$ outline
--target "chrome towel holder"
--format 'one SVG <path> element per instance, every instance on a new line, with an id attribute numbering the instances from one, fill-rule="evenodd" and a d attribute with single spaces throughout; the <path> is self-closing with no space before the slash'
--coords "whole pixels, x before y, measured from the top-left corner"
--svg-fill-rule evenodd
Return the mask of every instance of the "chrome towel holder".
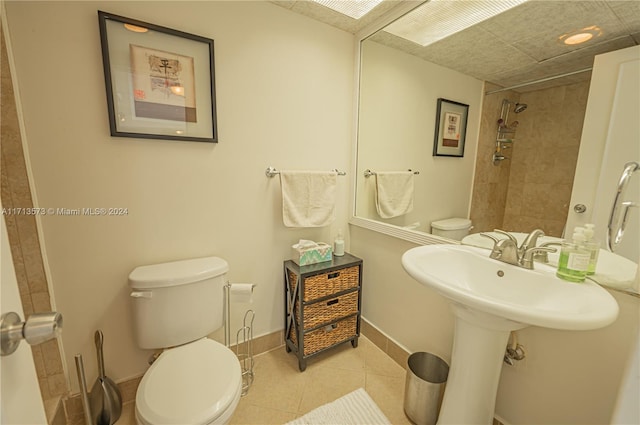
<path id="1" fill-rule="evenodd" d="M 270 178 L 274 177 L 279 174 L 280 174 L 280 171 L 273 167 L 269 166 L 265 171 L 265 175 Z M 332 171 L 336 172 L 338 176 L 345 176 L 347 172 L 343 171 L 339 171 L 338 169 L 334 169 L 330 171 Z"/>
<path id="2" fill-rule="evenodd" d="M 365 176 L 367 178 L 377 174 L 376 173 L 376 172 L 369 169 L 366 169 L 364 172 L 364 178 Z M 419 171 L 414 171 L 411 169 L 409 169 L 406 171 L 413 172 L 414 175 L 418 175 L 419 173 Z"/>

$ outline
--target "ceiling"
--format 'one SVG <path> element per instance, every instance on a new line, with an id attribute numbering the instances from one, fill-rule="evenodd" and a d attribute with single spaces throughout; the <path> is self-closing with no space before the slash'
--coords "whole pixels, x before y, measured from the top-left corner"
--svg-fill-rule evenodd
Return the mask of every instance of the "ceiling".
<path id="1" fill-rule="evenodd" d="M 595 55 L 640 44 L 640 1 L 636 0 L 531 0 L 519 6 L 431 45 L 424 47 L 381 30 L 369 38 L 374 41 L 393 47 L 432 62 L 502 87 L 510 87 L 542 79 L 590 68 Z M 306 1 L 272 1 L 283 7 L 355 34 L 406 0 L 385 0 L 369 14 L 358 20 L 353 19 L 313 2 Z M 557 41 L 562 34 L 597 25 L 602 31 L 602 35 L 583 44 L 568 46 Z M 591 77 L 589 72 L 583 72 L 574 75 L 514 89 L 521 92 L 587 80 Z M 418 1 L 409 0 L 417 5 Z"/>

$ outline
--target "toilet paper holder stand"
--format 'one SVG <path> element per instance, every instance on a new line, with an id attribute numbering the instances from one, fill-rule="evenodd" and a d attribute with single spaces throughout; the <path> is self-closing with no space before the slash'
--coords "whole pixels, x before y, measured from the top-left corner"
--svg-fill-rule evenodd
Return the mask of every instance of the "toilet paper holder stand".
<path id="1" fill-rule="evenodd" d="M 253 341 L 253 324 L 255 316 L 255 312 L 250 309 L 245 312 L 242 325 L 236 333 L 235 353 L 240 362 L 242 374 L 242 396 L 246 395 L 254 379 L 254 374 L 253 370 L 254 364 Z M 225 345 L 230 348 L 231 330 L 231 284 L 227 283 L 224 288 L 225 292 Z M 252 284 L 252 291 L 254 286 Z"/>

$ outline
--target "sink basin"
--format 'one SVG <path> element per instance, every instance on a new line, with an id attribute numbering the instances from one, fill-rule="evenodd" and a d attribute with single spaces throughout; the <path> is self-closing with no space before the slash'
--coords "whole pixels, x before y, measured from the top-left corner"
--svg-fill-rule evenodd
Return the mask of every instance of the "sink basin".
<path id="1" fill-rule="evenodd" d="M 640 288 L 635 287 L 637 283 L 636 279 L 638 264 L 633 261 L 604 249 L 600 249 L 596 272 L 594 275 L 589 276 L 589 279 L 599 284 L 610 288 L 635 292 L 639 292 Z M 489 239 L 481 236 L 479 232 L 467 236 L 460 242 L 464 245 L 467 245 L 479 247 L 491 250 L 493 246 L 493 242 Z M 548 236 L 543 236 L 538 239 L 538 246 L 544 243 L 551 242 L 562 242 L 564 239 Z M 548 253 L 548 264 L 554 268 L 557 266 L 559 253 Z M 526 233 L 510 232 L 516 239 L 519 246 L 527 235 Z M 484 232 L 498 238 L 503 238 L 504 236 L 494 232 Z"/>
<path id="2" fill-rule="evenodd" d="M 531 325 L 566 330 L 585 330 L 601 328 L 613 322 L 618 316 L 618 304 L 607 291 L 594 282 L 574 283 L 563 281 L 555 276 L 555 268 L 535 263 L 535 270 L 529 270 L 489 258 L 489 250 L 472 246 L 440 244 L 416 247 L 405 252 L 402 258 L 402 266 L 414 279 L 437 292 L 449 301 L 456 320 L 451 364 L 438 424 L 492 424 L 497 390 L 506 346 L 511 332 Z"/>
<path id="3" fill-rule="evenodd" d="M 613 322 L 618 315 L 618 305 L 611 295 L 603 288 L 593 282 L 573 283 L 555 277 L 555 268 L 536 263 L 535 270 L 529 270 L 491 259 L 488 250 L 470 246 L 456 245 L 428 245 L 412 249 L 403 254 L 402 263 L 406 271 L 419 282 L 435 290 L 448 299 L 474 309 L 524 324 L 566 330 L 585 330 L 603 327 Z"/>

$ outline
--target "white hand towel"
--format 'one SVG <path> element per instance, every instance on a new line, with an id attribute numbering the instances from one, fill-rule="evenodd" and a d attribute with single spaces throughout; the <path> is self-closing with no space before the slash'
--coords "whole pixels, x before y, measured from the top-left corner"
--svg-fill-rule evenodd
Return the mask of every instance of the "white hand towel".
<path id="1" fill-rule="evenodd" d="M 286 227 L 320 227 L 328 225 L 335 220 L 335 196 L 337 176 L 337 172 L 289 171 L 280 171 L 283 205 L 283 222 Z"/>
<path id="2" fill-rule="evenodd" d="M 414 176 L 412 172 L 407 171 L 405 172 L 376 172 L 376 205 L 377 211 L 381 218 L 391 218 L 407 214 L 413 210 L 414 187 Z"/>

